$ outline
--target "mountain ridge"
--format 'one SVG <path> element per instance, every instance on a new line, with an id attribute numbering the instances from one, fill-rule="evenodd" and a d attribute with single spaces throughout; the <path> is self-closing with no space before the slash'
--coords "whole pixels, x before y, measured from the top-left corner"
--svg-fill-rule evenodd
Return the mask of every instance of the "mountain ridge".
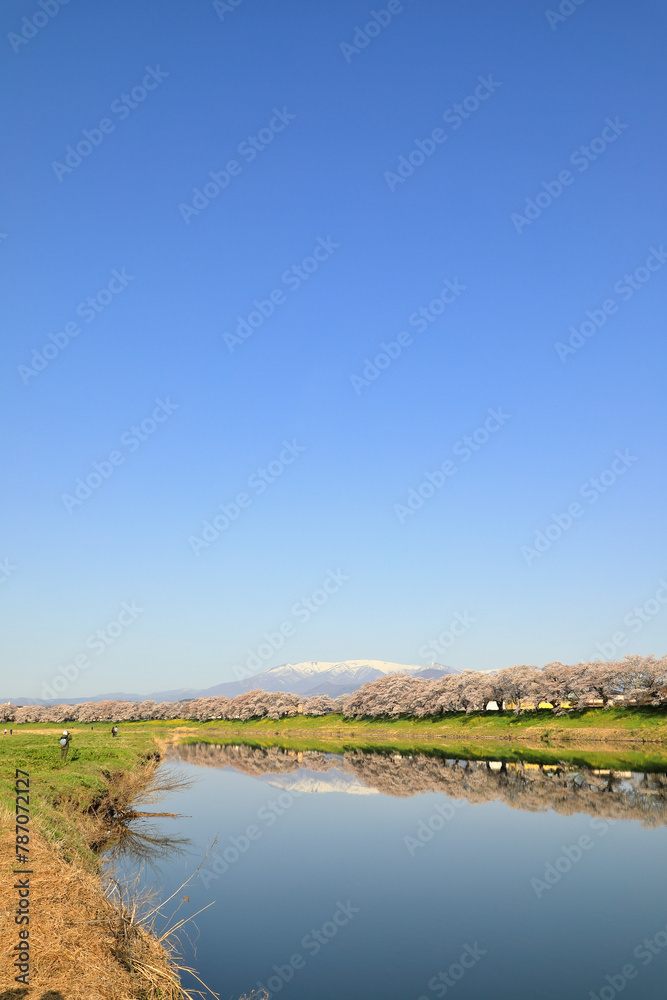
<path id="1" fill-rule="evenodd" d="M 351 693 L 367 683 L 392 673 L 407 673 L 412 676 L 431 678 L 461 672 L 455 668 L 433 662 L 425 666 L 400 664 L 389 661 L 371 660 L 349 660 L 345 661 L 303 661 L 296 664 L 286 663 L 235 681 L 225 681 L 204 689 L 184 688 L 154 692 L 143 695 L 116 692 L 92 696 L 66 697 L 52 699 L 22 698 L 6 699 L 15 705 L 31 705 L 78 704 L 87 702 L 116 701 L 140 702 L 150 700 L 159 703 L 191 700 L 197 698 L 221 696 L 232 698 L 251 690 L 259 689 L 272 692 L 283 691 L 308 697 L 323 694 L 333 697 Z"/>

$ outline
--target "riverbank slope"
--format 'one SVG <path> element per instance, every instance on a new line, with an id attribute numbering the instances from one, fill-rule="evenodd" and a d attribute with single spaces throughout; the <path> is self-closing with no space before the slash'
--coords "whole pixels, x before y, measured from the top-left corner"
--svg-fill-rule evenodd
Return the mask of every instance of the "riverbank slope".
<path id="1" fill-rule="evenodd" d="M 171 731 L 171 740 L 253 743 L 258 746 L 280 746 L 296 750 L 317 750 L 336 753 L 355 748 L 394 749 L 400 752 L 434 752 L 460 758 L 521 760 L 548 763 L 563 761 L 594 767 L 643 770 L 667 769 L 667 711 L 653 708 L 615 709 L 594 709 L 557 716 L 549 710 L 527 712 L 519 716 L 512 712 L 450 713 L 438 718 L 363 719 L 353 720 L 334 715 L 317 717 L 297 716 L 279 720 L 256 719 L 245 722 L 219 721 L 196 723 L 179 720 L 177 729 Z M 173 725 L 169 723 L 152 723 L 147 725 Z"/>
<path id="2" fill-rule="evenodd" d="M 183 995 L 167 952 L 153 935 L 104 891 L 99 855 L 91 848 L 105 836 L 112 805 L 130 801 L 150 783 L 160 759 L 160 745 L 152 735 L 138 730 L 121 741 L 112 740 L 108 731 L 75 728 L 67 762 L 60 763 L 59 727 L 36 733 L 29 726 L 15 728 L 13 735 L 0 738 L 0 788 L 2 795 L 0 849 L 0 876 L 3 880 L 5 901 L 0 911 L 0 980 L 5 998 L 27 996 L 24 983 L 14 978 L 25 970 L 15 967 L 21 930 L 28 930 L 29 982 L 32 991 L 73 1000 L 158 1000 L 179 1000 Z M 21 783 L 20 815 L 29 815 L 29 824 L 19 826 L 20 848 L 29 850 L 17 856 L 16 769 L 29 779 L 29 790 Z M 21 884 L 29 889 L 29 923 L 18 925 L 15 919 L 20 899 Z"/>

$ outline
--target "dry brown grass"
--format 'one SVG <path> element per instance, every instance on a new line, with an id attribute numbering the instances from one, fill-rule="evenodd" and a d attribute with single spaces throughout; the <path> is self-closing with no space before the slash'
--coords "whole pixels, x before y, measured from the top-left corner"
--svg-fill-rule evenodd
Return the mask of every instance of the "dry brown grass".
<path id="1" fill-rule="evenodd" d="M 163 903 L 137 892 L 139 877 L 128 887 L 103 879 L 94 852 L 104 847 L 107 856 L 128 851 L 141 861 L 181 849 L 186 840 L 169 836 L 145 823 L 151 816 L 172 815 L 135 809 L 159 800 L 163 794 L 188 787 L 181 774 L 158 766 L 170 743 L 159 739 L 157 750 L 126 771 L 100 771 L 104 781 L 95 799 L 84 806 L 70 797 L 55 800 L 58 820 L 54 827 L 52 812 L 31 823 L 29 865 L 16 864 L 14 813 L 0 805 L 0 877 L 4 889 L 0 909 L 0 1000 L 194 1000 L 205 996 L 218 998 L 198 978 L 195 971 L 180 964 L 178 932 L 187 934 L 188 925 L 198 914 L 177 919 L 184 899 L 180 890 Z M 14 946 L 20 942 L 14 918 L 19 895 L 13 887 L 18 867 L 30 868 L 30 989 L 14 980 L 16 974 Z M 155 923 L 165 924 L 163 907 L 177 897 L 176 910 L 167 922 L 167 929 L 157 933 Z M 190 973 L 199 986 L 187 990 L 181 985 L 179 973 Z M 266 1000 L 255 992 L 243 1000 Z"/>
<path id="2" fill-rule="evenodd" d="M 40 992 L 60 992 L 66 1000 L 136 1000 L 140 998 L 181 998 L 182 994 L 163 949 L 140 925 L 131 929 L 131 945 L 139 964 L 151 967 L 154 984 L 162 980 L 162 993 L 148 981 L 129 971 L 123 960 L 127 952 L 121 933 L 122 921 L 117 910 L 105 896 L 97 877 L 77 864 L 65 861 L 56 848 L 32 830 L 30 846 L 30 945 L 31 959 L 30 996 L 38 996 Z M 18 929 L 13 917 L 18 895 L 11 888 L 14 882 L 15 854 L 12 817 L 6 810 L 2 818 L 3 831 L 0 840 L 0 877 L 5 888 L 0 916 L 0 983 L 3 989 L 18 988 L 12 950 L 18 939 Z"/>

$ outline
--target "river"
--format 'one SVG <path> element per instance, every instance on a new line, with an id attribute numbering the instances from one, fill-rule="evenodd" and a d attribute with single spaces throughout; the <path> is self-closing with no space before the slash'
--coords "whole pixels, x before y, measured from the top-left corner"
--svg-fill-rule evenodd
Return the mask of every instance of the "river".
<path id="1" fill-rule="evenodd" d="M 340 755 L 194 743 L 178 749 L 178 769 L 195 780 L 191 788 L 162 799 L 159 809 L 185 815 L 159 821 L 165 834 L 189 838 L 186 853 L 175 853 L 144 871 L 143 884 L 159 883 L 162 896 L 169 896 L 202 865 L 176 899 L 189 896 L 177 918 L 211 904 L 187 930 L 193 944 L 181 933 L 185 959 L 217 994 L 232 999 L 259 988 L 287 1000 L 424 1000 L 452 996 L 464 1000 L 614 1000 L 664 1000 L 667 949 L 667 774 L 466 760 L 429 755 L 353 751 Z M 137 867 L 130 856 L 117 863 L 127 876 Z"/>

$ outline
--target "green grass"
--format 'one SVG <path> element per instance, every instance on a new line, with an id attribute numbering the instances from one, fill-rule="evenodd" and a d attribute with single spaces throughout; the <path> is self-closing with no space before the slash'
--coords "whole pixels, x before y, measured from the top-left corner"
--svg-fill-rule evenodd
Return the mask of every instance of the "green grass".
<path id="1" fill-rule="evenodd" d="M 192 724 L 203 730 L 213 727 L 217 730 L 241 733 L 250 729 L 256 732 L 276 733 L 285 732 L 317 736 L 323 732 L 359 738 L 379 732 L 410 735 L 418 739 L 426 739 L 490 737 L 526 739 L 567 738 L 572 730 L 596 730 L 595 738 L 648 740 L 664 743 L 667 749 L 667 709 L 653 708 L 613 708 L 575 711 L 559 717 L 547 709 L 516 715 L 512 712 L 447 713 L 443 717 L 419 719 L 414 718 L 346 720 L 340 715 L 317 717 L 300 716 L 280 720 L 262 719 L 240 722 L 218 721 Z"/>
<path id="2" fill-rule="evenodd" d="M 194 744 L 205 742 L 214 745 L 240 744 L 260 748 L 280 748 L 297 751 L 316 751 L 338 754 L 356 751 L 371 751 L 382 753 L 420 754 L 462 760 L 499 760 L 540 764 L 562 764 L 571 766 L 617 770 L 632 770 L 642 772 L 667 772 L 667 753 L 635 751 L 631 749 L 612 751 L 608 750 L 594 751 L 559 748 L 550 750 L 545 743 L 545 749 L 529 747 L 523 748 L 504 742 L 485 741 L 481 743 L 459 741 L 431 743 L 397 739 L 375 743 L 371 740 L 360 741 L 329 739 L 302 739 L 277 734 L 273 736 L 258 736 L 246 732 L 233 734 L 223 733 L 216 735 L 212 733 L 187 738 L 182 742 Z"/>
<path id="3" fill-rule="evenodd" d="M 659 709 L 590 709 L 560 717 L 545 709 L 516 716 L 512 713 L 450 713 L 438 719 L 402 719 L 344 720 L 340 715 L 321 717 L 299 716 L 278 721 L 266 719 L 246 722 L 215 721 L 191 725 L 198 734 L 185 737 L 186 742 L 242 743 L 256 746 L 341 753 L 355 749 L 410 753 L 435 753 L 453 758 L 521 760 L 531 763 L 558 763 L 619 770 L 667 770 L 667 711 Z M 587 739 L 601 741 L 592 747 Z"/>
<path id="4" fill-rule="evenodd" d="M 198 723 L 186 720 L 121 723 L 119 737 L 112 739 L 109 724 L 67 726 L 73 736 L 67 762 L 60 764 L 59 727 L 43 723 L 14 726 L 13 736 L 0 737 L 0 793 L 4 802 L 13 810 L 15 768 L 30 772 L 32 819 L 52 838 L 75 841 L 81 849 L 81 832 L 76 830 L 75 813 L 86 809 L 103 791 L 108 774 L 130 770 L 156 748 L 155 737 L 168 739 L 177 734 L 189 742 L 234 743 L 338 753 L 358 749 L 412 753 L 419 752 L 471 759 L 500 759 L 538 763 L 558 763 L 625 770 L 667 770 L 667 709 L 589 709 L 559 717 L 547 710 L 516 716 L 512 713 L 450 713 L 439 719 L 345 720 L 339 715 L 239 722 L 217 721 Z M 591 746 L 592 737 L 603 742 Z"/>
<path id="5" fill-rule="evenodd" d="M 627 730 L 623 744 L 610 740 L 601 743 L 600 748 L 553 740 L 546 733 L 554 734 L 554 723 L 561 722 L 550 711 L 535 713 L 533 717 L 496 716 L 493 720 L 462 714 L 455 718 L 447 717 L 445 726 L 441 720 L 343 720 L 341 716 L 299 717 L 281 720 L 253 720 L 246 723 L 221 721 L 193 725 L 198 734 L 183 736 L 183 743 L 242 744 L 265 748 L 278 747 L 299 751 L 315 750 L 339 754 L 355 750 L 431 754 L 458 759 L 524 761 L 528 763 L 565 764 L 618 770 L 667 771 L 667 716 L 663 714 L 664 733 L 658 730 L 657 743 L 653 718 L 646 730 L 642 731 L 640 710 L 623 713 L 622 720 L 617 709 L 605 713 L 607 726 L 599 726 L 600 716 L 593 711 L 579 714 L 578 722 L 569 729 L 606 729 L 611 733 L 623 729 Z M 515 732 L 521 741 L 511 738 Z M 533 726 L 523 728 L 529 720 Z M 580 724 L 585 715 L 586 725 Z"/>
<path id="6" fill-rule="evenodd" d="M 3 802 L 13 811 L 15 798 L 15 770 L 19 768 L 29 773 L 31 826 L 36 827 L 49 839 L 61 842 L 84 859 L 88 853 L 82 833 L 75 821 L 76 812 L 85 810 L 104 792 L 106 775 L 131 769 L 144 757 L 155 750 L 155 744 L 150 733 L 144 730 L 127 728 L 119 738 L 111 738 L 110 726 L 97 725 L 94 730 L 76 723 L 67 727 L 73 735 L 67 762 L 60 763 L 59 729 L 55 732 L 53 724 L 30 724 L 14 726 L 13 736 L 0 736 L 0 793 Z M 62 808 L 66 802 L 72 808 Z"/>

